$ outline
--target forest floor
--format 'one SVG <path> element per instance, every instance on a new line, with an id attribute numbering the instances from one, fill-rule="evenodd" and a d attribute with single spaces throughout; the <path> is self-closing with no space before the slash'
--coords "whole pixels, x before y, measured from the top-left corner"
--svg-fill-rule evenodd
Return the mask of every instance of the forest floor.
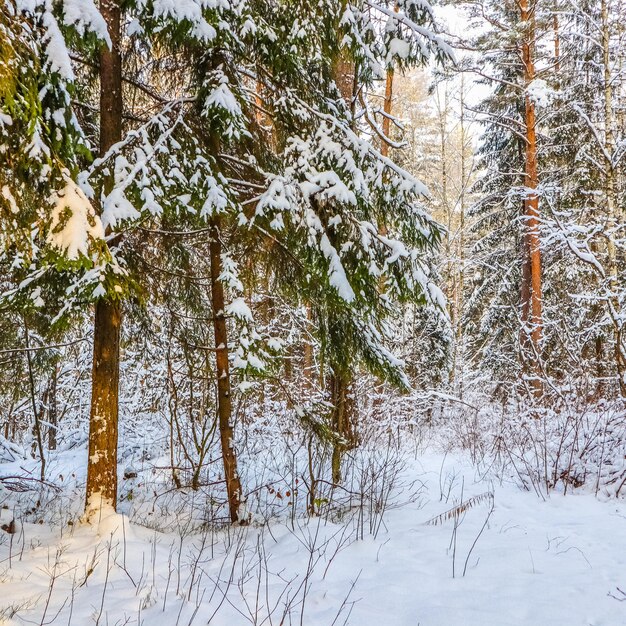
<path id="1" fill-rule="evenodd" d="M 154 523 L 131 523 L 126 515 L 112 514 L 95 527 L 79 524 L 72 502 L 59 496 L 48 502 L 45 519 L 37 520 L 38 513 L 26 514 L 13 535 L 0 531 L 0 625 L 48 624 L 166 626 L 272 624 L 387 626 L 621 626 L 626 620 L 626 571 L 626 501 L 602 501 L 589 493 L 568 495 L 554 494 L 544 500 L 513 485 L 482 478 L 461 454 L 445 456 L 429 449 L 409 459 L 404 469 L 402 488 L 389 499 L 382 519 L 375 510 L 356 507 L 335 519 L 295 517 L 242 527 L 217 529 L 180 523 L 166 532 L 158 529 L 159 508 L 153 508 Z M 13 493 L 0 493 L 2 523 L 9 522 L 17 505 Z M 50 467 L 71 472 L 76 455 L 60 454 Z M 462 514 L 445 514 L 464 501 Z M 5 464 L 1 473 L 5 475 L 12 469 Z"/>

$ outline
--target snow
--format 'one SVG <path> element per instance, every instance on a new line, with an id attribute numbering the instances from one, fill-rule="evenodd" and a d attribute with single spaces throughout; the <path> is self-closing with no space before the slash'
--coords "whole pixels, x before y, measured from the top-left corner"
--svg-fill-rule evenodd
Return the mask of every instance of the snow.
<path id="1" fill-rule="evenodd" d="M 74 73 L 68 51 L 58 23 L 48 8 L 43 14 L 43 21 L 46 32 L 44 39 L 46 43 L 45 52 L 50 72 L 59 74 L 61 78 L 69 82 L 74 81 Z"/>
<path id="2" fill-rule="evenodd" d="M 105 227 L 109 227 L 114 228 L 117 224 L 126 220 L 134 220 L 139 218 L 140 214 L 132 203 L 127 199 L 124 188 L 119 187 L 115 187 L 106 197 L 103 202 L 102 221 Z"/>
<path id="3" fill-rule="evenodd" d="M 225 192 L 214 177 L 209 176 L 205 183 L 208 187 L 205 201 L 201 210 L 201 217 L 211 216 L 214 213 L 224 212 L 228 205 L 228 198 Z"/>
<path id="4" fill-rule="evenodd" d="M 544 79 L 535 79 L 527 85 L 526 91 L 529 97 L 537 106 L 544 107 L 548 105 L 555 95 L 553 90 Z"/>
<path id="5" fill-rule="evenodd" d="M 231 115 L 236 116 L 240 116 L 242 113 L 241 108 L 234 95 L 228 86 L 228 76 L 222 75 L 220 79 L 220 83 L 208 96 L 205 101 L 205 106 L 207 110 L 213 108 L 222 109 Z"/>
<path id="6" fill-rule="evenodd" d="M 250 309 L 243 297 L 237 297 L 232 302 L 225 306 L 226 313 L 240 319 L 245 320 L 252 321 L 253 317 Z"/>
<path id="7" fill-rule="evenodd" d="M 332 200 L 342 203 L 353 205 L 357 204 L 356 196 L 341 180 L 337 174 L 333 171 L 325 171 L 313 176 L 311 181 L 307 181 L 301 184 L 302 191 L 306 197 L 317 194 L 323 199 Z"/>
<path id="8" fill-rule="evenodd" d="M 283 346 L 283 341 L 279 338 L 275 337 L 271 337 L 267 342 L 268 348 L 274 351 L 279 352 L 282 350 Z"/>
<path id="9" fill-rule="evenodd" d="M 203 10 L 209 3 L 202 0 L 154 0 L 149 5 L 147 0 L 139 0 L 138 5 L 145 10 L 149 10 L 155 17 L 163 19 L 170 19 L 177 22 L 190 22 L 192 29 L 192 34 L 199 39 L 206 42 L 213 40 L 217 34 L 215 28 L 209 24 L 203 16 Z"/>
<path id="10" fill-rule="evenodd" d="M 0 129 L 4 126 L 12 126 L 13 122 L 12 117 L 6 113 L 2 111 L 0 111 Z"/>
<path id="11" fill-rule="evenodd" d="M 408 58 L 410 54 L 410 43 L 401 39 L 395 38 L 390 41 L 389 47 L 389 51 L 390 55 L 394 58 L 399 58 L 403 60 Z"/>
<path id="12" fill-rule="evenodd" d="M 293 601 L 291 624 L 328 625 L 340 613 L 338 622 L 366 626 L 450 626 L 520 626 L 553 625 L 617 626 L 624 623 L 624 606 L 619 600 L 626 576 L 626 502 L 596 500 L 591 494 L 553 495 L 544 501 L 510 484 L 495 484 L 479 475 L 462 456 L 446 456 L 430 450 L 418 453 L 405 470 L 403 487 L 392 500 L 376 535 L 366 532 L 361 540 L 358 516 L 347 515 L 342 523 L 316 518 L 214 530 L 189 529 L 182 518 L 170 533 L 131 522 L 126 515 L 106 512 L 95 526 L 66 521 L 61 527 L 25 522 L 16 535 L 4 535 L 0 545 L 3 591 L 0 601 L 0 623 L 7 626 L 35 623 L 68 624 L 94 624 L 102 606 L 101 623 L 245 624 L 258 603 L 259 622 L 274 605 L 273 621 L 279 623 L 285 602 Z M 493 491 L 457 518 L 430 524 L 462 499 Z M 303 580 L 309 571 L 302 623 L 300 617 Z M 0 522 L 8 523 L 13 511 L 1 509 Z M 76 455 L 63 458 L 62 463 L 77 462 Z M 408 489 L 412 480 L 420 489 Z"/>
<path id="13" fill-rule="evenodd" d="M 8 203 L 10 210 L 13 214 L 19 214 L 19 208 L 17 202 L 10 189 L 7 185 L 3 185 L 0 191 L 1 194 L 5 199 Z"/>
<path id="14" fill-rule="evenodd" d="M 51 222 L 48 243 L 59 249 L 70 259 L 77 259 L 80 255 L 89 256 L 90 241 L 104 238 L 103 225 L 85 194 L 71 178 L 66 178 L 64 188 L 52 195 L 51 201 L 54 205 L 51 214 Z"/>
<path id="15" fill-rule="evenodd" d="M 352 302 L 355 298 L 354 291 L 349 283 L 341 260 L 336 250 L 332 245 L 325 232 L 320 239 L 320 249 L 329 262 L 329 282 L 337 291 L 341 298 L 348 302 Z"/>
<path id="16" fill-rule="evenodd" d="M 62 4 L 63 10 L 63 22 L 67 25 L 73 25 L 77 30 L 79 34 L 83 35 L 87 32 L 93 32 L 111 48 L 111 42 L 106 23 L 92 0 L 63 0 Z"/>

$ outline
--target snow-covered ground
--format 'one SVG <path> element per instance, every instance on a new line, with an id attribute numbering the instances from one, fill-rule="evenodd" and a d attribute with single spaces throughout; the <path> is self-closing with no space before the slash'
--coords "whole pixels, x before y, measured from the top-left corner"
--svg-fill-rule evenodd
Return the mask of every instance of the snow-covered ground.
<path id="1" fill-rule="evenodd" d="M 626 620 L 626 567 L 626 502 L 597 500 L 592 494 L 552 495 L 545 501 L 510 484 L 499 484 L 479 478 L 472 466 L 460 457 L 427 452 L 410 462 L 407 477 L 424 484 L 417 497 L 394 496 L 375 537 L 369 532 L 381 518 L 353 510 L 334 522 L 313 518 L 218 530 L 187 527 L 183 519 L 168 533 L 130 522 L 124 515 L 114 515 L 103 520 L 98 528 L 81 525 L 24 523 L 13 536 L 0 532 L 0 625 L 46 624 L 167 626 L 186 625 L 305 624 L 327 626 L 346 623 L 361 626 L 544 626 L 621 626 Z M 461 515 L 443 515 L 461 501 L 471 504 Z M 10 521 L 12 510 L 3 509 L 2 524 Z M 63 520 L 63 510 L 48 516 Z"/>

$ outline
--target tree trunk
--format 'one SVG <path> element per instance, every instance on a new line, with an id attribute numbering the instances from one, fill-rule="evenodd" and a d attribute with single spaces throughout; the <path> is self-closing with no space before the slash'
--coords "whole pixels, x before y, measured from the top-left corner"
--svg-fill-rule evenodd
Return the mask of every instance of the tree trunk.
<path id="1" fill-rule="evenodd" d="M 561 59 L 560 48 L 560 44 L 559 23 L 556 4 L 554 8 L 553 21 L 554 51 L 554 69 L 556 82 L 558 83 L 560 75 L 560 65 Z"/>
<path id="2" fill-rule="evenodd" d="M 58 409 L 57 398 L 58 365 L 55 363 L 49 385 L 47 396 L 47 420 L 49 425 L 48 428 L 48 450 L 56 450 L 57 446 Z"/>
<path id="3" fill-rule="evenodd" d="M 119 346 L 121 322 L 121 309 L 119 303 L 102 298 L 97 301 L 95 310 L 91 405 L 89 439 L 89 450 L 86 499 L 86 514 L 88 519 L 99 513 L 101 509 L 110 507 L 115 509 L 117 496 L 118 403 L 119 389 Z"/>
<path id="4" fill-rule="evenodd" d="M 352 372 L 343 370 L 335 363 L 330 362 L 330 368 L 331 372 L 328 378 L 328 388 L 333 406 L 331 421 L 334 430 L 344 441 L 349 439 L 348 427 L 353 430 L 353 422 L 355 418 L 353 407 L 351 411 L 352 415 L 347 415 L 348 409 L 346 405 L 347 392 L 352 380 Z M 334 66 L 334 78 L 342 96 L 350 111 L 350 126 L 354 127 L 355 105 L 355 96 L 357 89 L 357 74 L 354 61 L 342 50 Z M 342 452 L 346 449 L 346 445 L 336 443 L 333 448 L 332 457 L 332 481 L 338 484 L 341 480 L 341 460 Z M 389 107 L 392 102 L 389 98 Z"/>
<path id="5" fill-rule="evenodd" d="M 104 507 L 116 508 L 117 494 L 117 466 L 118 420 L 121 307 L 119 300 L 105 296 L 97 301 L 95 307 L 91 403 L 89 437 L 89 449 L 85 511 L 86 519 L 90 519 Z M 104 155 L 111 146 L 122 139 L 122 75 L 120 45 L 121 35 L 121 10 L 117 0 L 101 0 L 100 11 L 107 24 L 113 48 L 103 46 L 100 53 L 100 154 Z M 104 190 L 110 192 L 113 181 L 109 180 Z"/>
<path id="6" fill-rule="evenodd" d="M 391 65 L 387 70 L 386 77 L 385 94 L 383 104 L 383 113 L 382 128 L 383 134 L 386 138 L 390 138 L 391 126 L 391 121 L 390 117 L 392 113 L 393 93 L 394 69 Z M 372 404 L 372 410 L 375 417 L 380 413 L 383 396 L 385 389 L 384 381 L 378 380 L 375 385 L 374 389 L 375 393 Z M 381 154 L 385 157 L 389 157 L 390 148 L 389 144 L 383 138 L 381 141 Z M 378 224 L 379 233 L 384 236 L 388 236 L 388 230 L 387 225 L 382 218 Z M 382 294 L 385 290 L 385 282 L 382 276 L 379 281 L 379 288 Z M 396 4 L 395 11 L 399 10 Z"/>
<path id="7" fill-rule="evenodd" d="M 623 344 L 623 324 L 619 301 L 617 297 L 618 281 L 617 251 L 615 239 L 615 232 L 617 224 L 616 181 L 616 174 L 613 159 L 615 149 L 614 128 L 615 119 L 614 112 L 612 87 L 611 83 L 610 32 L 608 0 L 601 0 L 602 41 L 604 85 L 605 149 L 605 191 L 607 211 L 606 239 L 607 243 L 609 290 L 609 312 L 614 326 L 615 357 L 620 393 L 626 399 L 626 350 Z"/>
<path id="8" fill-rule="evenodd" d="M 525 97 L 525 116 L 526 138 L 525 163 L 524 232 L 524 249 L 526 266 L 523 272 L 522 305 L 524 333 L 529 341 L 527 355 L 531 380 L 531 388 L 535 396 L 540 396 L 543 390 L 540 365 L 542 330 L 542 293 L 541 254 L 539 230 L 539 200 L 536 190 L 538 186 L 538 170 L 535 104 L 526 90 Z M 520 5 L 522 25 L 524 29 L 524 38 L 522 44 L 522 58 L 524 69 L 524 84 L 527 89 L 535 78 L 535 71 L 533 55 L 535 34 L 534 13 L 529 7 L 528 0 L 521 0 Z M 526 295 L 528 303 L 523 300 Z"/>
<path id="9" fill-rule="evenodd" d="M 241 485 L 237 470 L 237 459 L 233 444 L 232 408 L 230 382 L 228 337 L 225 313 L 225 300 L 223 284 L 219 278 L 222 272 L 221 219 L 216 213 L 210 220 L 209 225 L 211 233 L 210 250 L 211 280 L 211 289 L 214 329 L 218 395 L 217 402 L 218 421 L 220 436 L 225 480 L 226 484 L 230 518 L 232 522 L 238 522 L 242 495 Z"/>
<path id="10" fill-rule="evenodd" d="M 41 401 L 37 407 L 36 393 L 36 389 L 34 377 L 30 347 L 28 327 L 25 324 L 25 337 L 27 365 L 30 387 L 31 404 L 33 412 L 34 425 L 33 426 L 33 432 L 35 436 L 34 448 L 33 452 L 36 449 L 40 458 L 40 478 L 43 483 L 45 479 L 46 460 L 44 452 L 42 431 L 41 424 L 41 419 L 43 412 L 43 407 Z"/>
<path id="11" fill-rule="evenodd" d="M 303 347 L 303 360 L 304 382 L 306 389 L 312 389 L 314 385 L 313 356 L 314 358 L 312 340 L 307 336 L 305 335 Z M 312 322 L 312 310 L 311 305 L 307 303 L 306 305 L 307 327 L 307 335 L 310 334 L 308 327 Z"/>
<path id="12" fill-rule="evenodd" d="M 457 286 L 456 313 L 457 325 L 455 333 L 453 363 L 456 371 L 457 367 L 462 374 L 464 356 L 463 343 L 464 343 L 462 318 L 464 309 L 464 287 L 465 243 L 465 223 L 466 201 L 465 196 L 469 181 L 466 160 L 466 147 L 471 144 L 472 138 L 466 133 L 464 108 L 465 102 L 465 89 L 464 74 L 461 72 L 460 101 L 460 120 L 461 146 L 461 187 L 459 201 L 459 233 L 457 270 L 458 275 Z M 458 389 L 461 400 L 463 397 L 463 380 L 461 376 L 458 380 Z"/>
<path id="13" fill-rule="evenodd" d="M 350 113 L 351 120 L 355 119 L 354 118 L 356 98 L 355 99 L 357 85 L 356 82 L 356 75 L 353 61 L 349 59 L 347 53 L 341 52 L 335 61 L 333 70 L 335 82 L 338 87 Z"/>
<path id="14" fill-rule="evenodd" d="M 384 114 L 382 124 L 382 130 L 385 137 L 390 138 L 391 119 L 390 118 L 392 110 L 393 91 L 394 69 L 392 66 L 387 69 L 386 80 L 385 93 L 383 105 L 383 110 Z M 381 148 L 381 154 L 387 158 L 389 155 L 389 145 L 383 138 Z"/>
<path id="15" fill-rule="evenodd" d="M 386 78 L 385 93 L 383 105 L 383 111 L 384 113 L 382 125 L 382 130 L 385 137 L 390 138 L 390 128 L 393 94 L 394 68 L 391 63 L 387 69 Z M 389 144 L 383 140 L 381 147 L 381 154 L 387 158 L 389 155 Z M 396 2 L 394 6 L 394 10 L 397 14 L 400 8 Z M 386 229 L 384 223 L 381 229 L 382 234 L 386 234 Z"/>
<path id="16" fill-rule="evenodd" d="M 332 415 L 333 429 L 344 440 L 333 447 L 331 463 L 332 473 L 332 480 L 336 485 L 342 481 L 341 467 L 341 457 L 343 452 L 354 447 L 356 443 L 356 439 L 354 423 L 355 413 L 354 401 L 350 394 L 351 382 L 351 374 L 332 373 L 329 378 L 329 388 L 331 395 L 331 401 L 334 407 Z"/>

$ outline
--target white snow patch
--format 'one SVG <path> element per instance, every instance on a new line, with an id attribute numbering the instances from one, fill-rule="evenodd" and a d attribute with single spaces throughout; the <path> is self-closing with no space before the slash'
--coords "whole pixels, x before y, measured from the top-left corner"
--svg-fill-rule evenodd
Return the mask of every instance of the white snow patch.
<path id="1" fill-rule="evenodd" d="M 65 187 L 52 195 L 51 201 L 54 205 L 51 214 L 51 222 L 50 229 L 47 239 L 49 244 L 59 249 L 70 259 L 77 259 L 81 255 L 88 256 L 90 242 L 104 238 L 104 229 L 101 221 L 85 194 L 75 182 L 66 176 Z"/>

